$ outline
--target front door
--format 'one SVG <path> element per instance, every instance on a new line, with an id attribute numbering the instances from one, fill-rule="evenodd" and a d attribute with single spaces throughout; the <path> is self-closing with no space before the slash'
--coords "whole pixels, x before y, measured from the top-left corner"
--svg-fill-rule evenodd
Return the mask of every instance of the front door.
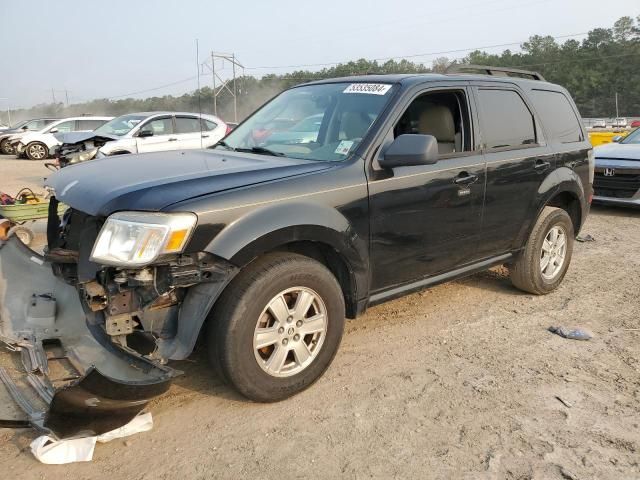
<path id="1" fill-rule="evenodd" d="M 178 140 L 177 136 L 174 132 L 173 119 L 171 116 L 166 116 L 152 119 L 144 123 L 140 128 L 138 133 L 145 131 L 149 131 L 153 133 L 151 136 L 136 136 L 136 142 L 138 153 L 174 150 L 178 148 L 177 144 Z"/>
<path id="2" fill-rule="evenodd" d="M 447 88 L 418 92 L 404 112 L 390 129 L 380 151 L 384 154 L 384 148 L 397 136 L 408 133 L 433 135 L 438 141 L 440 157 L 436 164 L 420 166 L 398 167 L 391 170 L 376 169 L 374 164 L 369 176 L 371 239 L 371 290 L 373 294 L 443 272 L 471 262 L 476 258 L 476 245 L 481 226 L 485 179 L 485 161 L 474 140 L 471 106 L 466 88 Z"/>

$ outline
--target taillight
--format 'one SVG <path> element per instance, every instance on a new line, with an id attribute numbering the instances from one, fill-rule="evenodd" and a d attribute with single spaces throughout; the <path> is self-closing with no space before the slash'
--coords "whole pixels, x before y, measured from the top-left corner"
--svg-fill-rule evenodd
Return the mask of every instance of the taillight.
<path id="1" fill-rule="evenodd" d="M 226 127 L 225 136 L 229 134 L 232 130 L 232 128 L 228 125 L 226 125 Z"/>

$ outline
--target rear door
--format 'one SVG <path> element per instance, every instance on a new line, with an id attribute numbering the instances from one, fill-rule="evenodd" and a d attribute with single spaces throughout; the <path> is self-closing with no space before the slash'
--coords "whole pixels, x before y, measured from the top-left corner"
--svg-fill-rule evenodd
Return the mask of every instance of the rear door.
<path id="1" fill-rule="evenodd" d="M 552 150 L 547 144 L 533 109 L 521 90 L 515 84 L 487 82 L 473 87 L 479 114 L 481 146 L 487 166 L 487 178 L 481 240 L 478 246 L 480 257 L 489 257 L 509 251 L 518 243 L 517 238 L 525 226 L 535 220 L 535 208 L 538 190 L 542 182 L 555 166 L 555 158 Z"/>
<path id="2" fill-rule="evenodd" d="M 193 149 L 202 148 L 203 144 L 200 122 L 199 118 L 195 116 L 177 115 L 175 118 L 175 132 L 178 139 L 177 144 L 175 148 L 184 149 Z"/>
<path id="3" fill-rule="evenodd" d="M 174 132 L 173 117 L 169 115 L 165 116 L 157 117 L 147 121 L 141 126 L 137 134 L 136 141 L 137 148 L 139 153 L 173 150 L 179 148 L 177 145 L 178 139 Z M 142 131 L 149 131 L 154 134 L 151 136 L 139 136 Z"/>

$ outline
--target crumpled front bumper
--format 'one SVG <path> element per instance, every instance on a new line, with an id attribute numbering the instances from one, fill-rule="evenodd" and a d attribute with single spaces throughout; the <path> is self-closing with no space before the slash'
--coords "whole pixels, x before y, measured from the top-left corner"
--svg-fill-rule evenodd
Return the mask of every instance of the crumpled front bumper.
<path id="1" fill-rule="evenodd" d="M 26 381 L 22 382 L 7 368 L 0 367 L 0 379 L 13 399 L 25 413 L 26 419 L 0 419 L 0 426 L 23 426 L 27 422 L 38 429 L 60 438 L 82 435 L 98 435 L 126 424 L 142 410 L 149 400 L 167 391 L 173 377 L 181 373 L 143 358 L 135 351 L 126 350 L 111 343 L 104 332 L 99 314 L 83 308 L 77 289 L 54 276 L 50 264 L 41 256 L 30 250 L 14 236 L 5 242 L 0 242 L 0 341 L 11 351 L 20 356 L 20 361 L 13 364 L 23 365 Z"/>

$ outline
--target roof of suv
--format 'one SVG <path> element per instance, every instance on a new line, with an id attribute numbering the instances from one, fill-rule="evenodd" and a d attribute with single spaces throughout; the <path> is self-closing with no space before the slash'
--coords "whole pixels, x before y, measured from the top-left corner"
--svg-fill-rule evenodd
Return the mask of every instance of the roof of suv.
<path id="1" fill-rule="evenodd" d="M 465 81 L 491 81 L 509 83 L 524 83 L 530 86 L 535 85 L 554 85 L 546 81 L 536 80 L 514 76 L 491 75 L 459 73 L 453 74 L 443 74 L 426 73 L 422 74 L 385 74 L 363 75 L 352 76 L 319 80 L 303 84 L 307 85 L 328 83 L 357 82 L 380 83 L 399 83 L 405 85 L 409 85 L 446 80 Z"/>

